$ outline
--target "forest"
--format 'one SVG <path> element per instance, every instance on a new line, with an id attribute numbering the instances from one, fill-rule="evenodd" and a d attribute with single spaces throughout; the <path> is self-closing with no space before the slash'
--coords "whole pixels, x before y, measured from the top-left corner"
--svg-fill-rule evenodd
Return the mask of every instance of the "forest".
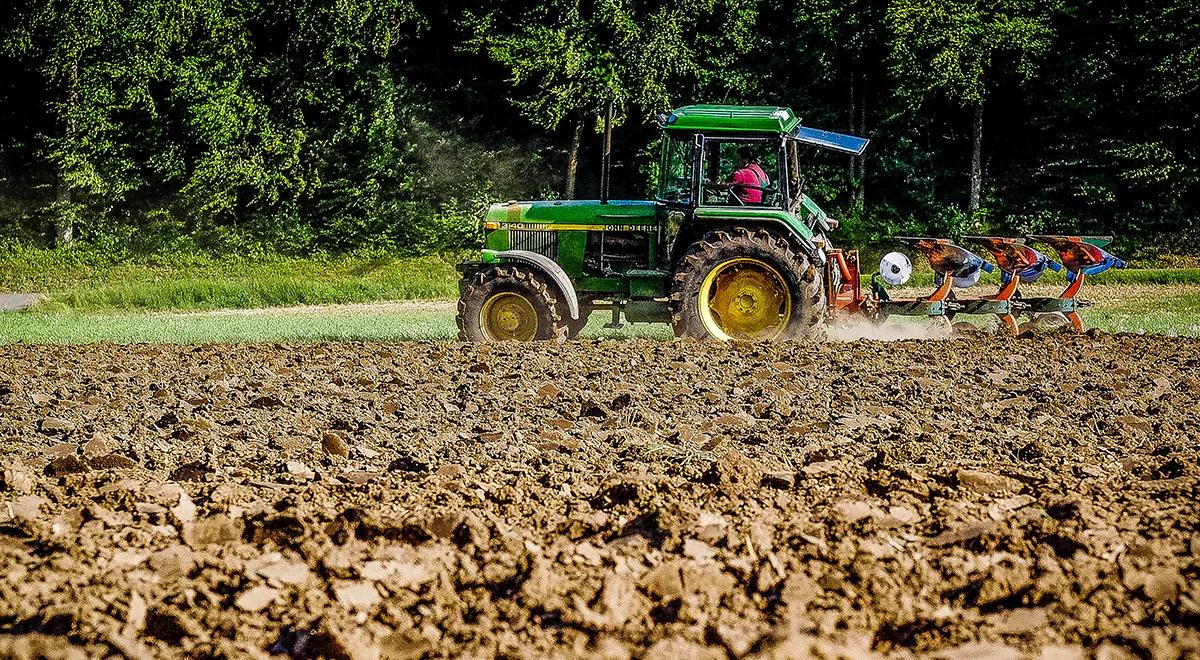
<path id="1" fill-rule="evenodd" d="M 302 255 L 371 252 L 426 254 L 474 247 L 482 210 L 490 202 L 521 198 L 584 198 L 597 195 L 603 107 L 611 100 L 617 109 L 613 178 L 615 196 L 649 196 L 656 172 L 656 113 L 693 102 L 789 105 L 811 126 L 869 137 L 865 156 L 822 155 L 807 166 L 810 193 L 842 221 L 842 244 L 877 244 L 894 235 L 1053 232 L 1114 234 L 1122 250 L 1139 253 L 1170 249 L 1196 254 L 1200 239 L 1200 5 L 1192 0 L 1156 0 L 1122 5 L 1071 0 L 395 0 L 12 0 L 0 25 L 0 242 L 41 247 L 85 244 L 127 251 Z"/>

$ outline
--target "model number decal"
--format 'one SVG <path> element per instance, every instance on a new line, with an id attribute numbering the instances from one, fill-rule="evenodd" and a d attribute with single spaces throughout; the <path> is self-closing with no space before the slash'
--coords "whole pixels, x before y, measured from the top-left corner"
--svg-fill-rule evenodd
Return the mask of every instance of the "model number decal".
<path id="1" fill-rule="evenodd" d="M 612 224 L 555 224 L 508 222 L 499 224 L 500 229 L 523 231 L 636 231 L 650 229 L 654 225 Z"/>

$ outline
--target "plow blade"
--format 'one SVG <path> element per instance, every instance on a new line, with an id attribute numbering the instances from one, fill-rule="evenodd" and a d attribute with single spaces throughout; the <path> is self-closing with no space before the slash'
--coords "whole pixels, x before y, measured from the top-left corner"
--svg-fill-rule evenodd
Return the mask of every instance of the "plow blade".
<path id="1" fill-rule="evenodd" d="M 1076 331 L 1082 332 L 1084 326 L 1077 310 L 1090 304 L 1077 298 L 1086 278 L 1113 268 L 1127 268 L 1127 262 L 1102 249 L 1111 242 L 1111 237 L 1091 237 L 1048 235 L 1032 235 L 1028 237 L 1031 241 L 1051 246 L 1058 254 L 1062 267 L 1066 269 L 1068 285 L 1058 297 L 1024 298 L 1025 312 L 1035 319 L 1038 314 L 1062 314 Z"/>

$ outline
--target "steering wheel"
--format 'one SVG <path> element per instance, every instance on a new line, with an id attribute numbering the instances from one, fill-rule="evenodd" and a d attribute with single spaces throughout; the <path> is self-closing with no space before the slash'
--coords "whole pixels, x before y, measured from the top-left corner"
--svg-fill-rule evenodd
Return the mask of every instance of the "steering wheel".
<path id="1" fill-rule="evenodd" d="M 722 195 L 723 194 L 730 198 L 731 202 L 744 207 L 746 204 L 734 191 L 732 187 L 727 189 L 723 189 L 711 183 L 705 183 L 702 188 L 706 194 Z"/>

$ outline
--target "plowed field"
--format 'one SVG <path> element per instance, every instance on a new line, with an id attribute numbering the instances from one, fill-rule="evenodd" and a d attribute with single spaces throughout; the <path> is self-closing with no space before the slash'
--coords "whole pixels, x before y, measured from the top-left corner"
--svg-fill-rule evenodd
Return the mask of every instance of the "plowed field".
<path id="1" fill-rule="evenodd" d="M 494 346 L 448 343 L 203 346 L 0 347 L 0 656 L 491 657 L 685 658 L 934 655 L 953 657 L 1180 657 L 1200 655 L 1199 340 L 1100 335 L 1011 339 L 746 345 L 643 341 Z"/>

